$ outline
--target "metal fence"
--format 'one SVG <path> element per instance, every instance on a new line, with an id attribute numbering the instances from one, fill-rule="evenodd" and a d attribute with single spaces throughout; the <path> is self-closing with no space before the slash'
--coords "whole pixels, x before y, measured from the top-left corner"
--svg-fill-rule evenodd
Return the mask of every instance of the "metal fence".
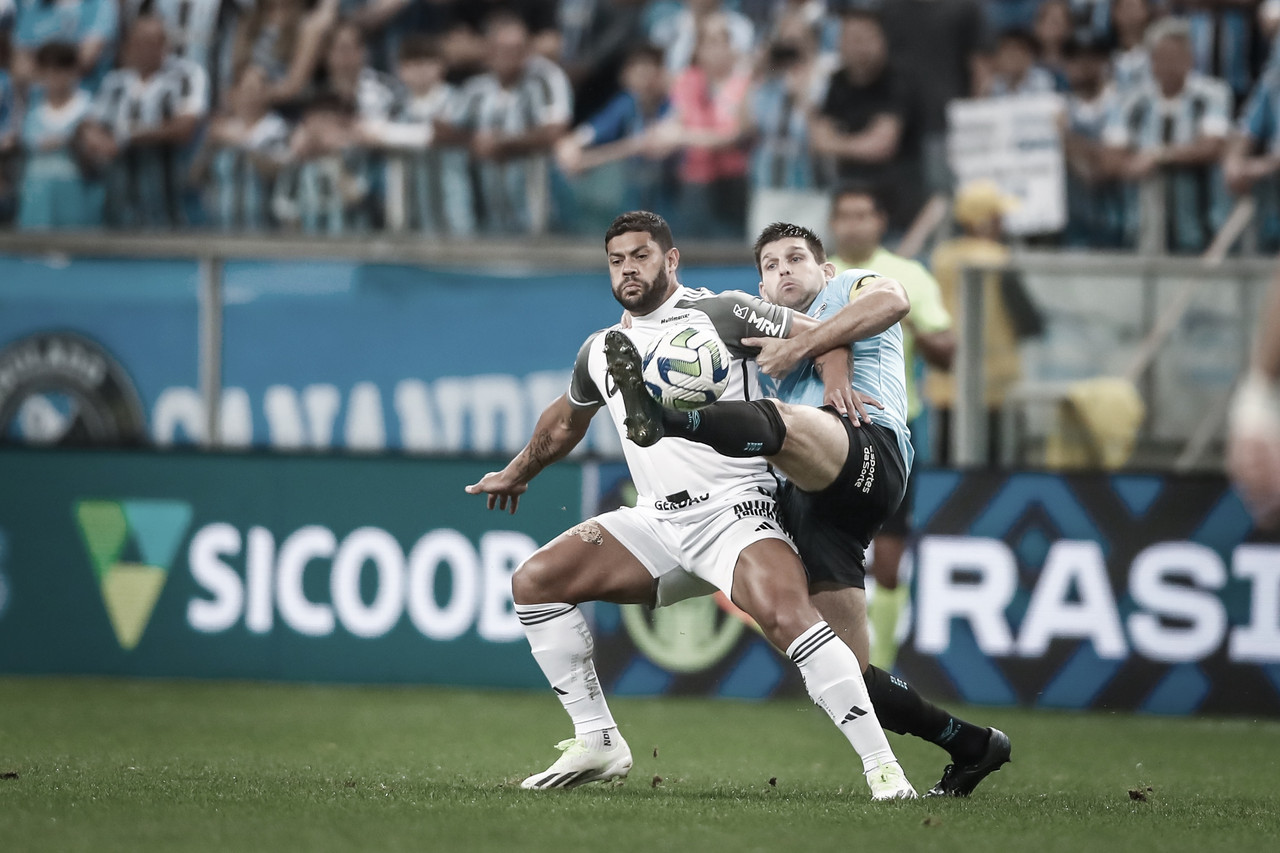
<path id="1" fill-rule="evenodd" d="M 1045 336 L 1022 345 L 1023 380 L 1006 401 L 1004 415 L 1011 437 L 999 462 L 1021 466 L 1042 464 L 1044 439 L 1054 429 L 1055 409 L 1073 382 L 1101 375 L 1129 376 L 1148 408 L 1131 465 L 1186 470 L 1217 464 L 1227 400 L 1249 353 L 1252 323 L 1274 264 L 1267 258 L 1237 258 L 1214 261 L 1158 255 L 1032 251 L 1018 250 L 1004 268 L 1019 272 L 1046 320 Z M 534 273 L 555 270 L 603 271 L 601 244 L 568 239 L 448 241 L 394 238 L 290 239 L 243 236 L 88 233 L 0 234 L 0 253 L 25 256 L 116 257 L 147 259 L 197 259 L 200 267 L 199 308 L 200 389 L 207 419 L 205 446 L 219 447 L 222 352 L 223 262 L 232 259 L 291 261 L 321 259 Z M 983 278 L 992 268 L 972 268 L 965 272 L 958 318 L 957 399 L 950 457 L 961 466 L 984 463 L 987 422 L 983 404 Z M 685 266 L 748 266 L 748 247 L 736 243 L 693 243 L 681 247 Z"/>
<path id="2" fill-rule="evenodd" d="M 988 421 L 982 405 L 984 374 L 982 311 L 990 292 L 983 284 L 992 271 L 1020 272 L 1029 293 L 1046 318 L 1044 336 L 1021 345 L 1023 379 L 1007 396 L 1001 414 L 1005 436 L 1001 464 L 1041 465 L 1046 437 L 1058 426 L 1059 409 L 1076 383 L 1105 375 L 1133 383 L 1146 408 L 1130 463 L 1140 467 L 1187 470 L 1218 465 L 1227 407 L 1236 380 L 1248 362 L 1255 319 L 1275 267 L 1273 260 L 1255 257 L 1212 261 L 1155 255 L 1015 251 L 1007 266 L 969 267 L 964 273 L 958 322 L 956 427 L 951 434 L 951 458 L 963 465 L 986 463 Z"/>

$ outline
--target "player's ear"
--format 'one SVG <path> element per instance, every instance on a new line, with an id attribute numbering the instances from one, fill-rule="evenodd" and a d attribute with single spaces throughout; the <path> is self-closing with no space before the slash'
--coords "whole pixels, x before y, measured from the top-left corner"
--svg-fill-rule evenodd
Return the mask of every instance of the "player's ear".
<path id="1" fill-rule="evenodd" d="M 834 264 L 828 261 L 822 264 L 821 268 L 824 274 L 824 278 L 828 281 L 832 280 L 837 273 Z"/>
<path id="2" fill-rule="evenodd" d="M 678 248 L 672 247 L 667 253 L 665 259 L 669 274 L 674 272 L 678 268 L 680 255 Z"/>

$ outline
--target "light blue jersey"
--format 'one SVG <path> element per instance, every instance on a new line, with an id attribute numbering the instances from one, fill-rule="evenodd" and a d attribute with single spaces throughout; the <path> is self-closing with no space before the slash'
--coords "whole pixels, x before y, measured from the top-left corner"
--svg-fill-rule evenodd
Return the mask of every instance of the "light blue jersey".
<path id="1" fill-rule="evenodd" d="M 78 91 L 66 104 L 55 108 L 38 95 L 33 100 L 23 121 L 21 138 L 26 157 L 19 196 L 18 227 L 24 230 L 88 227 L 101 225 L 102 201 L 100 187 L 85 183 L 73 153 L 73 141 L 80 123 L 89 116 L 92 101 L 86 92 Z"/>
<path id="2" fill-rule="evenodd" d="M 872 421 L 894 432 L 908 473 L 913 461 L 914 453 L 906 420 L 907 400 L 902 327 L 896 323 L 882 333 L 853 343 L 853 388 L 878 400 L 885 405 L 883 410 L 868 406 L 867 410 Z M 821 320 L 828 319 L 849 303 L 851 294 L 865 278 L 879 275 L 866 269 L 850 269 L 836 276 L 815 298 L 806 313 L 811 317 Z M 811 361 L 807 361 L 774 387 L 765 390 L 787 403 L 819 407 L 823 405 L 824 391 L 823 382 L 817 375 Z"/>

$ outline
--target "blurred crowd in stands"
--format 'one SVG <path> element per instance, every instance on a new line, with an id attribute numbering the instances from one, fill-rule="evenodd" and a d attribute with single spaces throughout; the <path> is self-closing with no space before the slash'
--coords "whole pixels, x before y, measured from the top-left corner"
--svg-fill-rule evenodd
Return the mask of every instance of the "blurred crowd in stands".
<path id="1" fill-rule="evenodd" d="M 667 215 L 680 238 L 740 238 L 752 197 L 764 190 L 825 193 L 851 181 L 889 189 L 891 231 L 904 232 L 929 197 L 953 189 L 946 155 L 947 104 L 955 99 L 1060 93 L 1068 216 L 1056 244 L 1104 248 L 1133 247 L 1138 227 L 1137 186 L 1153 176 L 1164 180 L 1169 248 L 1200 252 L 1237 197 L 1256 196 L 1263 248 L 1280 245 L 1280 62 L 1272 48 L 1280 26 L 1279 0 L 465 0 L 0 0 L 0 220 L 20 229 L 98 227 L 347 234 L 379 230 L 440 236 L 595 232 L 619 210 L 644 206 Z"/>

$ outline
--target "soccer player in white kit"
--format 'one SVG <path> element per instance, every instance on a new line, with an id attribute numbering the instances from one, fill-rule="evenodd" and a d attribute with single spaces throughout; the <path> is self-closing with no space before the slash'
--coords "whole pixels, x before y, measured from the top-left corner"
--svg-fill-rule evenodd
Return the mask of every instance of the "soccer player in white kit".
<path id="1" fill-rule="evenodd" d="M 545 771 L 529 776 L 521 786 L 533 789 L 563 788 L 626 776 L 632 765 L 631 753 L 612 716 L 595 673 L 591 631 L 576 605 L 591 599 L 653 606 L 720 589 L 756 621 L 767 638 L 797 664 L 811 697 L 832 719 L 858 753 L 874 800 L 916 797 L 895 757 L 868 698 L 857 657 L 833 632 L 810 601 L 805 573 L 792 542 L 779 523 L 773 493 L 776 483 L 763 460 L 726 458 L 708 446 L 671 438 L 645 449 L 624 440 L 624 453 L 639 495 L 636 507 L 619 509 L 580 523 L 541 548 L 521 565 L 511 580 L 515 607 L 536 659 L 573 722 L 576 735 L 558 745 L 564 754 Z M 532 439 L 503 470 L 487 474 L 466 492 L 488 495 L 488 507 L 514 511 L 536 473 L 567 454 L 583 438 L 597 409 L 606 406 L 621 437 L 625 435 L 626 409 L 608 368 L 624 363 L 674 323 L 715 328 L 731 353 L 731 382 L 724 399 L 758 399 L 755 368 L 739 342 L 743 337 L 787 337 L 817 321 L 743 293 L 715 294 L 682 286 L 676 278 L 679 255 L 664 219 L 644 211 L 620 215 L 605 233 L 612 291 L 630 317 L 630 329 L 618 325 L 592 336 L 579 352 L 569 392 L 550 404 L 538 419 Z M 836 357 L 848 359 L 848 350 L 836 350 Z"/>

